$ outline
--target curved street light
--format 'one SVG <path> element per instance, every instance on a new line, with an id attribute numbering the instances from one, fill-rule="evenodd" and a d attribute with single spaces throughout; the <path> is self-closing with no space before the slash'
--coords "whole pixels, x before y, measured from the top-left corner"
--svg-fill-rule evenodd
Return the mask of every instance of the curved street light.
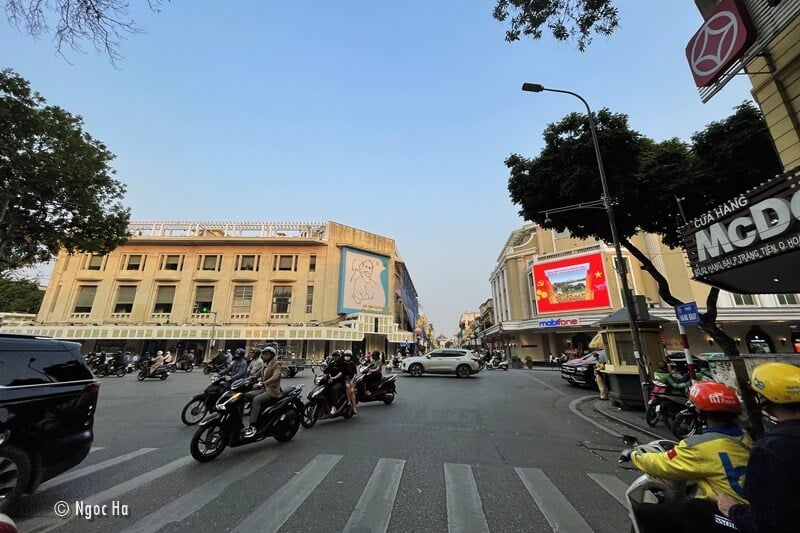
<path id="1" fill-rule="evenodd" d="M 647 403 L 648 397 L 645 385 L 649 380 L 644 362 L 641 356 L 641 342 L 635 316 L 635 306 L 628 282 L 626 265 L 623 258 L 613 209 L 613 201 L 610 195 L 599 145 L 593 114 L 587 101 L 579 94 L 571 91 L 547 88 L 540 84 L 530 83 L 523 83 L 522 90 L 528 92 L 551 92 L 567 94 L 578 98 L 586 108 L 603 192 L 602 203 L 604 207 L 609 221 L 611 234 L 616 256 L 617 271 L 620 276 L 623 293 L 623 306 L 627 311 L 633 346 L 645 406 Z"/>

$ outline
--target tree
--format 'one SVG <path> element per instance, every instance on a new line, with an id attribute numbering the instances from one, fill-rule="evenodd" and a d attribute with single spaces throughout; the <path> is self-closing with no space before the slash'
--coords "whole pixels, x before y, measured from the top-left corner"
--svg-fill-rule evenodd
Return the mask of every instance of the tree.
<path id="1" fill-rule="evenodd" d="M 506 41 L 511 42 L 519 40 L 521 36 L 529 36 L 536 40 L 541 38 L 545 25 L 557 40 L 564 41 L 576 37 L 578 49 L 583 52 L 591 42 L 593 34 L 611 35 L 619 25 L 618 11 L 613 0 L 497 0 L 492 17 L 501 22 L 506 22 L 510 17 L 510 25 L 506 33 Z"/>
<path id="2" fill-rule="evenodd" d="M 657 282 L 660 296 L 672 306 L 683 303 L 671 293 L 668 281 L 645 254 L 629 240 L 640 231 L 661 235 L 665 244 L 673 248 L 681 246 L 680 230 L 684 222 L 677 212 L 676 201 L 681 201 L 686 217 L 690 219 L 723 202 L 738 191 L 745 191 L 780 171 L 781 166 L 762 115 L 752 104 L 743 103 L 725 120 L 709 124 L 704 130 L 693 135 L 691 147 L 676 139 L 655 142 L 630 129 L 625 115 L 612 113 L 605 109 L 597 113 L 598 137 L 608 175 L 621 245 L 640 261 L 643 267 Z M 513 154 L 505 161 L 510 170 L 509 189 L 512 202 L 521 206 L 520 215 L 544 227 L 562 231 L 568 229 L 576 237 L 612 241 L 607 218 L 590 209 L 571 210 L 567 213 L 547 213 L 548 209 L 597 200 L 601 195 L 598 173 L 587 117 L 573 112 L 559 123 L 549 125 L 544 132 L 545 146 L 537 157 L 529 159 Z M 706 312 L 700 314 L 700 326 L 733 358 L 735 375 L 741 386 L 752 431 L 757 437 L 762 431 L 758 409 L 750 390 L 746 385 L 747 373 L 735 342 L 716 325 L 718 288 L 712 287 L 706 302 Z"/>
<path id="3" fill-rule="evenodd" d="M 43 297 L 43 293 L 36 282 L 28 280 L 16 280 L 0 276 L 0 302 L 3 302 L 0 311 L 33 314 L 38 313 Z"/>
<path id="4" fill-rule="evenodd" d="M 660 235 L 667 246 L 674 248 L 682 246 L 681 231 L 684 222 L 679 215 L 676 203 L 679 199 L 688 220 L 721 203 L 738 191 L 745 191 L 780 171 L 781 166 L 762 115 L 751 103 L 743 103 L 725 120 L 709 124 L 704 130 L 693 135 L 691 147 L 677 139 L 655 142 L 630 129 L 626 115 L 612 113 L 605 108 L 596 114 L 598 136 L 609 181 L 621 245 L 640 261 L 644 269 L 657 281 L 660 297 L 673 306 L 683 303 L 671 293 L 668 282 L 649 258 L 630 241 L 631 237 L 641 231 Z M 530 160 L 514 153 L 505 161 L 510 170 L 509 191 L 513 203 L 521 206 L 520 215 L 544 227 L 562 231 L 568 230 L 576 237 L 613 241 L 606 216 L 593 209 L 572 210 L 567 213 L 548 213 L 548 209 L 597 200 L 602 194 L 588 120 L 584 114 L 572 113 L 556 124 L 548 125 L 544 133 L 545 146 L 537 157 Z M 706 303 L 706 312 L 701 315 L 701 326 L 730 355 L 738 355 L 737 343 L 716 326 L 718 288 L 712 288 Z"/>
<path id="5" fill-rule="evenodd" d="M 129 5 L 127 0 L 6 0 L 6 12 L 9 23 L 36 39 L 51 34 L 51 25 L 56 25 L 52 31 L 57 50 L 61 54 L 65 45 L 78 52 L 82 52 L 81 41 L 90 40 L 97 50 L 106 53 L 113 62 L 121 57 L 118 51 L 120 41 L 125 34 L 143 33 L 129 17 Z M 148 0 L 149 8 L 157 12 L 164 0 Z"/>
<path id="6" fill-rule="evenodd" d="M 126 241 L 130 212 L 119 203 L 125 192 L 125 186 L 111 177 L 116 173 L 109 165 L 114 156 L 106 147 L 83 130 L 83 120 L 56 106 L 47 106 L 44 98 L 31 90 L 28 82 L 11 70 L 2 70 L 0 74 L 0 274 L 51 259 L 62 248 L 71 253 L 79 251 L 104 254 Z"/>

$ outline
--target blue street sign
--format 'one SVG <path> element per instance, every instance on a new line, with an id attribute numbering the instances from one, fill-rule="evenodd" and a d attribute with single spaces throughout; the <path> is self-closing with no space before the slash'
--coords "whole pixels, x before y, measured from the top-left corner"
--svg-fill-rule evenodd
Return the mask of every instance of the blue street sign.
<path id="1" fill-rule="evenodd" d="M 695 325 L 700 323 L 699 311 L 695 302 L 690 302 L 688 303 L 676 306 L 676 313 L 679 323 L 683 325 Z"/>

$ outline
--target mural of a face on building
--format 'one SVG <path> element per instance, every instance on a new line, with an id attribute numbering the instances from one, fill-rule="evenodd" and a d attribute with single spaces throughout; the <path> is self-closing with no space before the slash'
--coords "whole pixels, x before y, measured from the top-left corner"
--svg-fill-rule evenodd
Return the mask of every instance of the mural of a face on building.
<path id="1" fill-rule="evenodd" d="M 385 262 L 389 259 L 352 250 L 343 250 L 342 307 L 346 309 L 384 312 L 386 305 L 386 297 L 387 291 L 384 286 L 386 276 L 381 276 L 387 268 Z"/>

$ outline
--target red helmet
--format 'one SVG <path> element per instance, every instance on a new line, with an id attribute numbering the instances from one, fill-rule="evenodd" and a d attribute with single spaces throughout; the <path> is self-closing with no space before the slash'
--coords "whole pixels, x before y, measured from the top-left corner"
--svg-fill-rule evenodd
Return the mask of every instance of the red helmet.
<path id="1" fill-rule="evenodd" d="M 689 393 L 689 398 L 692 402 L 700 411 L 718 412 L 727 412 L 737 414 L 741 412 L 741 407 L 740 402 L 734 390 L 727 386 L 721 383 L 709 381 L 701 381 L 691 386 Z"/>

